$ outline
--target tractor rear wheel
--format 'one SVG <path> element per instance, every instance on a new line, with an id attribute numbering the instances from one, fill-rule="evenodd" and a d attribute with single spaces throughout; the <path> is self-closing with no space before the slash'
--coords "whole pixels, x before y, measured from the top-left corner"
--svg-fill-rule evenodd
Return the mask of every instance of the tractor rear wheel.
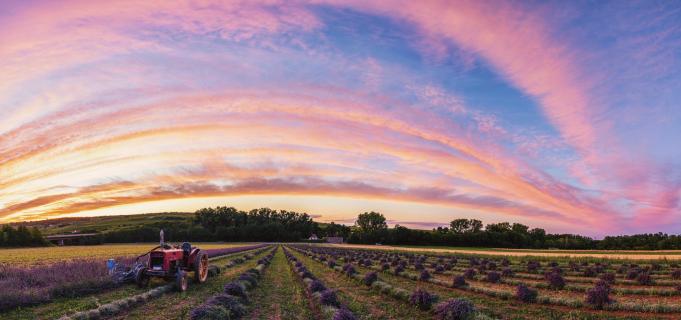
<path id="1" fill-rule="evenodd" d="M 194 263 L 194 281 L 197 283 L 201 283 L 205 282 L 208 276 L 208 257 L 206 253 L 200 251 L 196 255 Z"/>
<path id="2" fill-rule="evenodd" d="M 178 270 L 176 274 L 175 285 L 176 290 L 180 292 L 183 292 L 187 290 L 188 286 L 188 280 L 186 271 Z"/>
<path id="3" fill-rule="evenodd" d="M 148 275 L 146 275 L 146 268 L 141 268 L 136 272 L 135 277 L 135 281 L 138 286 L 138 287 L 143 288 L 147 287 L 149 283 L 150 279 Z"/>

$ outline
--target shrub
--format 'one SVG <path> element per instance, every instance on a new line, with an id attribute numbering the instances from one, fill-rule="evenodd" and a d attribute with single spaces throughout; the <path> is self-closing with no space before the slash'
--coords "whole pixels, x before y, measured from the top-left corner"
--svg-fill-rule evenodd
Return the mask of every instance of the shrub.
<path id="1" fill-rule="evenodd" d="M 475 277 L 476 273 L 475 269 L 469 268 L 462 275 L 468 279 L 473 279 Z"/>
<path id="2" fill-rule="evenodd" d="M 430 279 L 431 277 L 430 273 L 426 270 L 422 270 L 419 276 L 419 280 L 422 281 L 426 281 Z"/>
<path id="3" fill-rule="evenodd" d="M 302 269 L 299 273 L 302 278 L 307 278 L 314 279 L 314 277 L 311 272 L 306 269 Z"/>
<path id="4" fill-rule="evenodd" d="M 502 276 L 507 277 L 511 277 L 515 274 L 514 273 L 511 268 L 507 267 L 502 270 Z"/>
<path id="5" fill-rule="evenodd" d="M 639 284 L 644 285 L 651 285 L 653 282 L 653 280 L 649 272 L 643 272 L 639 274 L 638 275 L 636 279 Z"/>
<path id="6" fill-rule="evenodd" d="M 309 287 L 310 291 L 314 293 L 315 292 L 319 292 L 325 290 L 326 290 L 326 288 L 322 282 L 318 280 L 314 280 L 310 283 Z"/>
<path id="7" fill-rule="evenodd" d="M 401 265 L 397 265 L 394 269 L 394 273 L 395 275 L 399 275 L 400 273 L 404 272 L 404 267 Z"/>
<path id="8" fill-rule="evenodd" d="M 635 279 L 638 277 L 639 273 L 639 269 L 637 268 L 631 268 L 633 269 L 629 269 L 628 273 L 627 271 L 626 279 L 631 280 Z"/>
<path id="9" fill-rule="evenodd" d="M 328 267 L 332 268 L 336 266 L 336 264 L 335 260 L 328 260 L 327 264 L 328 266 Z"/>
<path id="10" fill-rule="evenodd" d="M 450 299 L 441 303 L 437 305 L 435 309 L 436 319 L 441 320 L 462 320 L 467 319 L 474 314 L 475 310 L 473 303 L 466 299 L 460 298 L 458 299 Z"/>
<path id="11" fill-rule="evenodd" d="M 332 320 L 355 320 L 357 319 L 352 312 L 345 307 L 343 307 L 339 309 L 334 313 Z"/>
<path id="12" fill-rule="evenodd" d="M 378 280 L 378 277 L 376 272 L 370 272 L 366 274 L 363 279 L 363 283 L 368 286 L 371 286 L 372 283 Z"/>
<path id="13" fill-rule="evenodd" d="M 596 275 L 596 271 L 592 267 L 588 267 L 584 269 L 583 274 L 584 277 L 594 277 Z"/>
<path id="14" fill-rule="evenodd" d="M 515 297 L 517 300 L 528 303 L 528 302 L 532 302 L 536 301 L 537 295 L 537 291 L 529 288 L 525 285 L 523 284 L 519 284 L 516 288 Z"/>
<path id="15" fill-rule="evenodd" d="M 343 271 L 346 275 L 350 276 L 355 274 L 356 272 L 355 268 L 349 263 L 346 263 L 343 267 Z"/>
<path id="16" fill-rule="evenodd" d="M 603 281 L 598 281 L 595 286 L 587 291 L 586 296 L 586 302 L 592 306 L 597 309 L 602 309 L 604 305 L 611 303 L 612 301 L 609 296 L 611 290 L 609 285 Z"/>
<path id="17" fill-rule="evenodd" d="M 487 273 L 486 278 L 487 281 L 493 283 L 497 283 L 501 280 L 501 276 L 498 272 L 492 271 Z"/>
<path id="18" fill-rule="evenodd" d="M 236 282 L 230 282 L 224 286 L 224 288 L 223 292 L 230 295 L 241 298 L 242 300 L 247 301 L 248 297 L 247 293 L 245 289 L 240 283 Z"/>
<path id="19" fill-rule="evenodd" d="M 445 269 L 442 265 L 438 265 L 434 268 L 434 272 L 440 274 L 438 273 L 443 273 Z"/>
<path id="20" fill-rule="evenodd" d="M 625 274 L 623 273 L 627 272 L 627 268 L 626 265 L 621 265 L 616 271 L 616 273 L 621 274 Z"/>
<path id="21" fill-rule="evenodd" d="M 257 284 L 257 280 L 252 275 L 245 273 L 244 273 L 239 276 L 238 280 L 243 280 L 249 283 L 251 287 L 255 287 Z"/>
<path id="22" fill-rule="evenodd" d="M 227 294 L 218 294 L 210 298 L 206 303 L 210 305 L 216 305 L 224 308 L 230 314 L 231 318 L 237 318 L 241 317 L 246 314 L 246 310 L 237 297 Z"/>
<path id="23" fill-rule="evenodd" d="M 603 273 L 600 277 L 600 279 L 610 284 L 616 283 L 615 282 L 616 277 L 614 273 L 608 272 L 610 273 Z"/>
<path id="24" fill-rule="evenodd" d="M 681 279 L 681 269 L 674 269 L 676 270 L 672 271 L 671 276 L 673 279 Z"/>
<path id="25" fill-rule="evenodd" d="M 103 305 L 98 308 L 101 315 L 106 316 L 111 316 L 116 314 L 120 312 L 120 308 L 117 306 L 113 304 L 106 304 L 104 305 Z"/>
<path id="26" fill-rule="evenodd" d="M 565 284 L 564 278 L 558 273 L 552 273 L 554 272 L 547 274 L 546 278 L 550 288 L 552 289 L 559 290 L 564 288 Z"/>
<path id="27" fill-rule="evenodd" d="M 222 307 L 217 305 L 207 304 L 203 304 L 191 310 L 190 317 L 191 320 L 216 320 L 229 319 L 230 317 L 229 313 L 226 309 Z"/>
<path id="28" fill-rule="evenodd" d="M 389 269 L 390 268 L 390 264 L 386 263 L 383 263 L 381 267 L 382 271 L 385 271 Z"/>
<path id="29" fill-rule="evenodd" d="M 468 285 L 466 281 L 464 276 L 455 276 L 453 279 L 452 287 L 456 288 L 460 288 L 465 287 Z"/>
<path id="30" fill-rule="evenodd" d="M 536 272 L 540 266 L 541 266 L 539 262 L 535 261 L 528 261 L 527 266 L 527 271 L 531 273 Z"/>
<path id="31" fill-rule="evenodd" d="M 330 289 L 326 289 L 320 293 L 320 301 L 323 305 L 327 305 L 334 306 L 338 307 L 340 304 L 338 301 L 335 291 L 334 291 Z"/>
<path id="32" fill-rule="evenodd" d="M 422 310 L 429 310 L 436 298 L 424 289 L 418 288 L 412 293 L 409 299 L 410 303 Z"/>

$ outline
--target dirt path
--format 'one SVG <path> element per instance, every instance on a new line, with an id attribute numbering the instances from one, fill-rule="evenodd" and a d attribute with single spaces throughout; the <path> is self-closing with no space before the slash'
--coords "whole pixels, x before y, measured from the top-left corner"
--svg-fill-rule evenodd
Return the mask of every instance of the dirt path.
<path id="1" fill-rule="evenodd" d="M 271 264 L 267 269 L 257 288 L 253 292 L 250 298 L 251 302 L 248 307 L 250 315 L 246 316 L 247 319 L 270 320 L 289 319 L 293 320 L 297 319 L 302 320 L 311 319 L 311 312 L 307 306 L 304 289 L 299 282 L 294 279 L 282 250 L 278 249 L 273 258 Z"/>
<path id="2" fill-rule="evenodd" d="M 484 250 L 455 249 L 435 248 L 421 248 L 399 247 L 384 245 L 379 246 L 373 245 L 334 244 L 326 245 L 327 246 L 346 248 L 395 251 L 442 253 L 453 253 L 500 256 L 507 256 L 522 257 L 527 256 L 550 257 L 586 257 L 591 258 L 614 259 L 645 260 L 657 260 L 661 259 L 674 260 L 681 260 L 681 254 L 677 251 L 666 251 L 658 253 L 644 254 L 636 254 L 620 253 L 616 251 L 612 253 L 590 253 L 587 251 L 571 251 L 549 252 L 514 251 L 504 249 L 504 251 Z"/>

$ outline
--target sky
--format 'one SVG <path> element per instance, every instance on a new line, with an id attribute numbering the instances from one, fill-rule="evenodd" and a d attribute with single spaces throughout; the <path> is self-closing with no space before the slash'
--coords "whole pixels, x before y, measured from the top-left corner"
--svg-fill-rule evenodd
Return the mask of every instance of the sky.
<path id="1" fill-rule="evenodd" d="M 458 218 L 518 222 L 556 232 L 577 233 L 592 236 L 654 232 L 678 233 L 681 220 L 681 3 L 674 1 L 364 1 L 344 0 L 272 1 L 14 1 L 0 3 L 0 223 L 73 216 L 195 210 L 201 207 L 223 205 L 245 209 L 265 207 L 309 212 L 317 220 L 351 224 L 359 212 L 380 210 L 392 224 L 429 229 Z"/>

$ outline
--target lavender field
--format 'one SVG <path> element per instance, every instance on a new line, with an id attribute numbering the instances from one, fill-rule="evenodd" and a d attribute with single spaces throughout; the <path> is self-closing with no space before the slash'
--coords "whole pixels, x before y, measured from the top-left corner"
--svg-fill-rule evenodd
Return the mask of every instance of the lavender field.
<path id="1" fill-rule="evenodd" d="M 44 304 L 59 298 L 75 298 L 117 288 L 121 285 L 114 282 L 108 271 L 105 259 L 83 258 L 71 260 L 60 261 L 32 266 L 20 265 L 8 263 L 0 263 L 0 313 L 22 307 Z M 256 249 L 267 246 L 263 244 L 241 246 L 230 246 L 222 248 L 214 248 L 204 250 L 211 259 L 223 256 Z M 131 265 L 136 256 L 122 256 L 114 259 L 119 263 L 126 265 Z M 79 247 L 72 247 L 71 250 L 78 251 Z M 107 246 L 102 246 L 103 251 Z"/>

